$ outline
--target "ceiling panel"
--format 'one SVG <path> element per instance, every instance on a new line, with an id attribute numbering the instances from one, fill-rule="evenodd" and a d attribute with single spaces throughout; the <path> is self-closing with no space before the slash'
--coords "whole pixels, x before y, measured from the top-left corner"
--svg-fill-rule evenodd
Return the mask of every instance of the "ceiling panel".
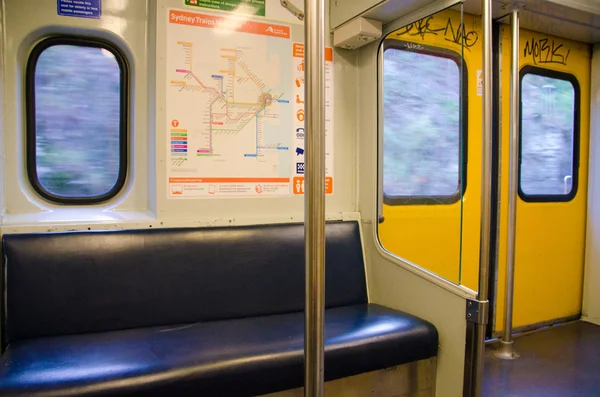
<path id="1" fill-rule="evenodd" d="M 600 43 L 600 2 L 593 0 L 520 0 L 516 1 L 506 0 L 493 0 L 493 15 L 495 19 L 499 19 L 503 22 L 508 23 L 508 18 L 501 18 L 515 8 L 521 9 L 520 22 L 522 27 L 534 31 L 587 43 Z M 464 12 L 477 15 L 481 15 L 481 0 L 466 0 L 464 4 Z"/>

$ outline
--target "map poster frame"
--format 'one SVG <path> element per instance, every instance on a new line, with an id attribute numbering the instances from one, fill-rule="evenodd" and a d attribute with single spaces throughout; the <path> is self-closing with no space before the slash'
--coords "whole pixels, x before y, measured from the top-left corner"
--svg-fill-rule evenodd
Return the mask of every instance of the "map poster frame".
<path id="1" fill-rule="evenodd" d="M 186 9 L 166 7 L 166 23 L 164 61 L 165 107 L 166 175 L 168 199 L 195 199 L 261 197 L 292 197 L 304 194 L 304 45 L 301 40 L 302 26 L 255 16 L 193 7 Z M 326 47 L 326 195 L 333 195 L 333 48 Z"/>

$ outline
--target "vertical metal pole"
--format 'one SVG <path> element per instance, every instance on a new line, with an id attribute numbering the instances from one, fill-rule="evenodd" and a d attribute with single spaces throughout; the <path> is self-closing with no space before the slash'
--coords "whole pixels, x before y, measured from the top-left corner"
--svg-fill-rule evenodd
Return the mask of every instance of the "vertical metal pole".
<path id="1" fill-rule="evenodd" d="M 478 294 L 478 300 L 482 301 L 486 301 L 488 297 L 488 286 L 490 230 L 491 206 L 492 162 L 492 105 L 493 101 L 492 94 L 492 28 L 491 5 L 492 0 L 482 0 L 483 10 L 483 117 L 482 140 L 482 181 L 480 239 L 480 264 Z"/>
<path id="2" fill-rule="evenodd" d="M 305 397 L 322 397 L 324 390 L 324 323 L 325 289 L 325 97 L 325 0 L 305 0 L 305 129 L 305 243 L 306 277 L 305 316 L 305 384 L 304 393 Z"/>
<path id="3" fill-rule="evenodd" d="M 480 262 L 478 292 L 478 299 L 481 309 L 485 314 L 481 316 L 483 320 L 475 323 L 475 345 L 473 355 L 474 374 L 473 379 L 473 396 L 478 397 L 482 395 L 483 360 L 485 347 L 485 338 L 487 319 L 488 291 L 488 278 L 490 263 L 490 232 L 491 210 L 492 174 L 492 144 L 493 110 L 493 83 L 492 74 L 493 70 L 492 51 L 492 0 L 482 0 L 483 54 L 483 114 L 482 137 L 481 219 L 480 228 Z"/>
<path id="4" fill-rule="evenodd" d="M 512 328 L 514 284 L 515 251 L 516 243 L 516 224 L 518 189 L 519 147 L 520 101 L 519 52 L 519 10 L 513 10 L 511 14 L 512 32 L 511 73 L 511 91 L 510 95 L 511 105 L 511 116 L 510 166 L 508 244 L 506 278 L 505 312 L 504 321 L 504 332 L 500 342 L 500 349 L 493 354 L 497 357 L 503 359 L 515 359 L 520 356 L 513 351 Z"/>

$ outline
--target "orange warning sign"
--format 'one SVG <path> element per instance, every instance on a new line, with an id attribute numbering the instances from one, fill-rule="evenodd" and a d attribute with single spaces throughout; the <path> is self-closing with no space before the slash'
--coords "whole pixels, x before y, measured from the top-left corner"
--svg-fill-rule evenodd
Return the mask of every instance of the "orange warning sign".
<path id="1" fill-rule="evenodd" d="M 294 195 L 303 195 L 305 191 L 304 186 L 304 177 L 293 177 L 293 189 Z M 325 178 L 325 194 L 329 195 L 333 194 L 333 178 L 329 176 Z"/>
<path id="2" fill-rule="evenodd" d="M 293 43 L 293 56 L 297 58 L 304 58 L 305 52 L 304 47 L 305 49 L 304 44 L 300 43 Z M 333 60 L 333 49 L 330 47 L 326 47 L 325 50 L 325 61 L 332 62 Z"/>

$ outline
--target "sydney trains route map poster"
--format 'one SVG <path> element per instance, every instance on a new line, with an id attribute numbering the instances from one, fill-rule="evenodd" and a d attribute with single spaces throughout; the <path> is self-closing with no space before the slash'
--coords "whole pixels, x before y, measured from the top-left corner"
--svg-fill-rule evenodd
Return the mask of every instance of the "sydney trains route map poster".
<path id="1" fill-rule="evenodd" d="M 209 11 L 192 12 L 187 10 L 169 9 L 166 37 L 166 108 L 168 197 L 172 199 L 228 197 L 281 197 L 304 193 L 303 179 L 304 167 L 303 53 L 299 55 L 302 45 L 292 40 L 292 27 L 288 24 L 229 13 Z M 332 129 L 328 128 L 328 172 L 332 171 Z M 328 194 L 332 193 L 332 178 L 328 178 Z"/>

